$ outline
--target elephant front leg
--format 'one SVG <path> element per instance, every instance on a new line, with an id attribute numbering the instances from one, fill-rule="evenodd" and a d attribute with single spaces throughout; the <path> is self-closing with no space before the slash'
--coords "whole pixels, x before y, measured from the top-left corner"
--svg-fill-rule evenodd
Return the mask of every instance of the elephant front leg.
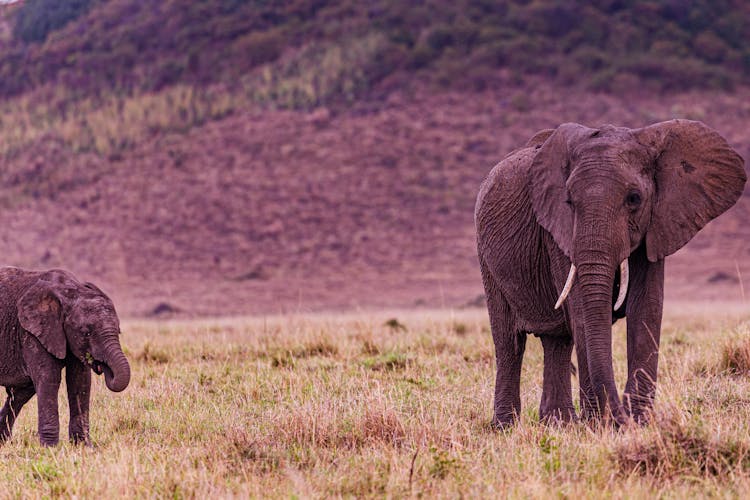
<path id="1" fill-rule="evenodd" d="M 53 446 L 57 444 L 59 440 L 59 428 L 58 395 L 61 378 L 61 366 L 49 367 L 45 371 L 43 366 L 39 368 L 39 376 L 35 378 L 35 388 L 37 393 L 38 403 L 38 430 L 40 442 L 43 446 Z"/>
<path id="2" fill-rule="evenodd" d="M 89 410 L 91 379 L 91 370 L 77 359 L 70 354 L 66 360 L 66 383 L 70 414 L 69 427 L 69 437 L 71 441 L 77 444 L 83 444 L 90 445 L 89 430 Z"/>
<path id="3" fill-rule="evenodd" d="M 6 388 L 7 399 L 0 413 L 0 442 L 4 442 L 11 438 L 14 423 L 21 409 L 31 398 L 36 393 L 32 384 L 27 386 Z"/>
<path id="4" fill-rule="evenodd" d="M 497 428 L 504 428 L 512 424 L 520 415 L 521 410 L 520 389 L 520 381 L 522 362 L 526 341 L 526 333 L 503 332 L 499 335 L 495 335 L 496 330 L 493 326 L 493 337 L 495 337 L 496 363 L 496 372 L 493 426 Z"/>
<path id="5" fill-rule="evenodd" d="M 571 379 L 571 357 L 573 346 L 573 339 L 569 336 L 541 336 L 540 339 L 542 343 L 544 352 L 544 368 L 542 397 L 539 412 L 542 421 L 560 421 L 567 422 L 575 419 L 575 411 L 572 400 Z"/>
<path id="6" fill-rule="evenodd" d="M 660 335 L 663 305 L 664 260 L 653 263 L 647 261 L 643 245 L 631 257 L 630 261 L 632 278 L 627 301 L 627 342 L 628 378 L 623 397 L 623 404 L 626 410 L 636 422 L 645 423 L 653 406 L 656 389 Z"/>
<path id="7" fill-rule="evenodd" d="M 496 371 L 494 402 L 494 414 L 492 423 L 495 428 L 502 428 L 512 425 L 521 412 L 520 388 L 520 380 L 523 354 L 525 350 L 526 334 L 516 330 L 509 306 L 496 285 L 494 279 L 483 264 L 482 271 L 486 294 L 492 334 L 495 347 Z"/>

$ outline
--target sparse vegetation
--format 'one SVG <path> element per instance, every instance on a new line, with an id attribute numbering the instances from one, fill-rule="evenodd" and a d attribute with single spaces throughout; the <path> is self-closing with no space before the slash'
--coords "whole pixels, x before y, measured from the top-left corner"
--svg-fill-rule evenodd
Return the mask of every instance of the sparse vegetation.
<path id="1" fill-rule="evenodd" d="M 719 370 L 741 375 L 745 375 L 750 374 L 750 336 L 746 336 L 729 339 L 723 346 L 721 359 L 719 365 Z"/>
<path id="2" fill-rule="evenodd" d="M 14 36 L 25 42 L 43 42 L 50 32 L 60 29 L 86 12 L 91 6 L 92 0 L 69 0 L 62 2 L 55 0 L 25 0 L 18 11 L 14 28 Z"/>
<path id="3" fill-rule="evenodd" d="M 742 1 L 657 2 L 646 0 L 592 4 L 551 0 L 486 2 L 431 0 L 420 6 L 385 0 L 370 8 L 357 2 L 324 1 L 234 2 L 211 0 L 185 5 L 168 1 L 152 9 L 135 0 L 71 0 L 67 2 L 27 0 L 14 20 L 17 44 L 0 54 L 0 93 L 20 94 L 33 85 L 62 82 L 71 88 L 156 90 L 179 82 L 200 84 L 229 82 L 265 64 L 270 72 L 294 75 L 294 80 L 274 98 L 307 106 L 310 98 L 336 100 L 361 94 L 384 77 L 401 71 L 416 72 L 442 85 L 485 78 L 487 69 L 507 68 L 519 75 L 541 74 L 570 81 L 589 73 L 601 87 L 613 86 L 621 75 L 634 75 L 660 88 L 722 88 L 747 79 L 750 72 L 750 54 L 747 49 L 749 9 Z M 320 74 L 310 77 L 298 73 L 297 62 L 291 68 L 285 55 L 296 52 L 306 55 L 302 66 L 316 67 Z M 371 51 L 376 45 L 375 58 L 357 56 L 341 68 L 335 60 L 354 52 Z M 342 70 L 350 73 L 340 82 L 327 85 Z M 50 40 L 29 51 L 25 44 Z"/>
<path id="4" fill-rule="evenodd" d="M 731 475 L 735 470 L 746 471 L 750 469 L 750 437 L 732 432 L 722 433 L 707 429 L 702 415 L 690 417 L 677 407 L 667 407 L 657 414 L 657 419 L 651 427 L 619 443 L 614 452 L 614 458 L 622 476 L 638 474 L 657 480 L 668 480 L 681 477 L 711 478 Z"/>
<path id="5" fill-rule="evenodd" d="M 393 332 L 378 315 L 225 320 L 185 322 L 125 322 L 123 341 L 133 360 L 133 382 L 126 392 L 115 395 L 105 390 L 101 377 L 96 377 L 92 405 L 92 449 L 64 444 L 55 449 L 42 449 L 37 445 L 35 398 L 21 414 L 13 438 L 0 449 L 0 475 L 6 479 L 1 497 L 89 497 L 101 495 L 179 497 L 209 496 L 400 497 L 574 496 L 578 497 L 739 496 L 750 488 L 750 379 L 717 369 L 697 377 L 690 366 L 698 358 L 715 367 L 722 360 L 722 346 L 750 333 L 749 316 L 696 317 L 667 306 L 658 400 L 653 425 L 620 431 L 577 424 L 565 427 L 545 426 L 537 422 L 542 357 L 539 342 L 529 339 L 521 392 L 525 407 L 518 427 L 503 433 L 490 430 L 494 364 L 485 311 L 398 313 L 410 330 Z M 615 366 L 621 385 L 626 368 L 624 327 L 618 323 L 614 336 Z M 280 369 L 268 361 L 278 353 L 289 353 L 294 362 Z M 66 429 L 67 403 L 61 390 L 62 429 Z M 453 331 L 457 322 L 467 327 L 459 337 Z M 436 344 L 457 345 L 457 349 L 434 349 Z"/>
<path id="6" fill-rule="evenodd" d="M 111 157 L 127 151 L 155 134 L 182 133 L 209 121 L 225 117 L 249 102 L 245 96 L 217 90 L 207 90 L 192 86 L 177 85 L 156 93 L 145 93 L 128 96 L 89 97 L 75 99 L 63 89 L 26 95 L 0 104 L 0 155 L 11 154 L 23 147 L 43 139 L 59 140 L 75 153 L 91 152 Z"/>

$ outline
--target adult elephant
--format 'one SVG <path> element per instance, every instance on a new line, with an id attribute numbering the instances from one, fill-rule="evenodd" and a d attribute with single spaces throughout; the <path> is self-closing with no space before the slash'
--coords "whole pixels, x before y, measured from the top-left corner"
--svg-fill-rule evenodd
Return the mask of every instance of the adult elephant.
<path id="1" fill-rule="evenodd" d="M 515 151 L 494 167 L 480 188 L 475 213 L 479 257 L 496 353 L 497 366 L 493 424 L 501 427 L 512 423 L 520 411 L 520 374 L 527 333 L 540 337 L 544 352 L 543 390 L 539 413 L 542 419 L 574 420 L 575 416 L 571 391 L 570 359 L 575 346 L 578 362 L 581 410 L 583 418 L 610 418 L 619 426 L 632 419 L 645 422 L 655 394 L 663 301 L 664 259 L 687 243 L 705 224 L 731 207 L 740 198 L 746 179 L 743 159 L 712 129 L 697 121 L 673 120 L 637 129 L 606 126 L 594 129 L 570 122 L 538 133 L 522 148 Z M 611 324 L 618 318 L 627 316 L 628 378 L 622 402 L 619 397 L 613 375 Z"/>

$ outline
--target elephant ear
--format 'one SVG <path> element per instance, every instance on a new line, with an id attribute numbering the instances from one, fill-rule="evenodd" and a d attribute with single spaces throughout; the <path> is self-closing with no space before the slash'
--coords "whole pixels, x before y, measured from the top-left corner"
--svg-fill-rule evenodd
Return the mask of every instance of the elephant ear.
<path id="1" fill-rule="evenodd" d="M 538 132 L 526 143 L 525 147 L 539 146 L 542 144 L 554 133 L 555 129 L 545 129 Z"/>
<path id="2" fill-rule="evenodd" d="M 47 351 L 58 359 L 65 359 L 67 347 L 63 327 L 61 302 L 52 290 L 49 283 L 44 281 L 39 281 L 28 289 L 17 302 L 18 318 L 22 327 L 37 338 Z"/>
<path id="3" fill-rule="evenodd" d="M 670 120 L 634 131 L 639 141 L 651 149 L 655 157 L 655 182 L 656 190 L 651 220 L 646 236 L 647 257 L 652 263 L 673 253 L 686 244 L 704 225 L 730 208 L 742 194 L 746 180 L 743 158 L 727 144 L 726 140 L 715 131 L 701 122 L 685 120 Z"/>
<path id="4" fill-rule="evenodd" d="M 575 146 L 595 134 L 596 130 L 574 123 L 561 124 L 555 131 L 545 130 L 537 133 L 528 144 L 544 138 L 532 162 L 530 172 L 529 194 L 537 220 L 553 237 L 556 243 L 567 256 L 571 257 L 574 215 L 572 207 L 567 203 L 568 197 L 566 182 L 570 172 L 570 156 Z"/>

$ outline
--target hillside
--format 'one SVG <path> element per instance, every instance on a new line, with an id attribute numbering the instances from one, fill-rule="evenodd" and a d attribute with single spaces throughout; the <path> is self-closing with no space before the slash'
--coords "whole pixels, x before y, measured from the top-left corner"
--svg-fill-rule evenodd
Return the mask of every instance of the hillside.
<path id="1" fill-rule="evenodd" d="M 451 92 L 423 97 L 394 94 L 381 110 L 365 113 L 274 111 L 245 112 L 195 128 L 187 134 L 159 134 L 115 161 L 91 153 L 73 154 L 57 141 L 46 139 L 7 161 L 4 169 L 1 253 L 9 263 L 27 266 L 65 266 L 104 284 L 131 313 L 147 313 L 163 301 L 183 310 L 206 314 L 369 306 L 462 305 L 482 292 L 475 260 L 472 214 L 477 186 L 495 162 L 538 130 L 568 119 L 593 124 L 611 122 L 634 126 L 679 115 L 698 116 L 717 127 L 747 157 L 750 142 L 742 123 L 750 111 L 747 91 L 711 100 L 712 108 L 703 107 L 708 98 L 699 92 L 642 101 L 637 108 L 626 99 L 572 93 L 561 103 L 554 87 L 540 85 L 529 98 L 530 108 L 519 110 L 510 103 L 525 91 L 513 87 L 475 94 Z M 669 263 L 670 291 L 682 297 L 740 296 L 735 261 L 745 279 L 750 276 L 747 219 L 750 206 L 747 195 L 738 207 L 704 231 Z"/>
<path id="2" fill-rule="evenodd" d="M 559 70 L 576 60 L 578 48 L 549 53 L 543 60 L 558 69 L 528 68 L 499 58 L 477 63 L 480 54 L 504 36 L 519 44 L 519 20 L 553 2 L 509 2 L 493 15 L 480 3 L 426 2 L 422 7 L 400 8 L 401 3 L 89 1 L 76 17 L 36 42 L 13 38 L 0 47 L 0 254 L 4 263 L 34 268 L 64 266 L 110 291 L 125 315 L 265 313 L 336 308 L 454 306 L 475 302 L 482 291 L 476 262 L 472 216 L 477 187 L 491 167 L 538 130 L 566 121 L 635 127 L 674 117 L 701 119 L 722 133 L 748 159 L 750 138 L 744 125 L 750 115 L 743 56 L 746 47 L 726 39 L 724 58 L 702 59 L 692 47 L 688 53 L 712 78 L 673 76 L 680 83 L 631 72 L 632 67 L 608 53 L 598 71 L 580 65 L 574 82 Z M 744 289 L 750 290 L 749 197 L 668 261 L 670 298 L 741 298 Z M 535 27 L 538 19 L 556 19 L 562 13 L 534 16 L 533 40 L 573 40 L 589 15 L 607 15 L 639 36 L 644 17 L 633 14 L 651 5 L 655 16 L 673 15 L 672 39 L 692 43 L 691 29 L 713 34 L 731 11 L 741 18 L 740 2 L 719 2 L 709 16 L 681 18 L 668 2 L 609 2 L 587 10 L 562 34 L 548 26 Z M 462 45 L 463 35 L 445 34 L 447 27 L 480 33 L 470 47 Z M 506 35 L 485 34 L 494 19 L 507 29 Z M 419 60 L 420 51 L 441 39 L 438 49 Z M 618 50 L 609 34 L 600 50 Z M 603 73 L 612 85 L 599 86 Z"/>

